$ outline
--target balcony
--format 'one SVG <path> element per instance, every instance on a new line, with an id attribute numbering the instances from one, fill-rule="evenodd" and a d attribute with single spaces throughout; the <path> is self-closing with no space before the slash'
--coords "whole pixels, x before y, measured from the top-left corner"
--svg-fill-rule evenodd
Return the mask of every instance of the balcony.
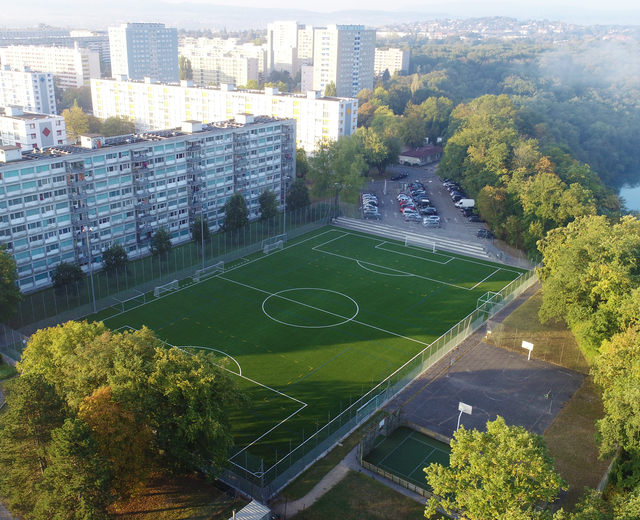
<path id="1" fill-rule="evenodd" d="M 66 163 L 66 172 L 69 173 L 78 173 L 83 171 L 84 169 L 84 162 L 77 162 L 73 163 Z"/>
<path id="2" fill-rule="evenodd" d="M 198 141 L 193 141 L 191 142 L 187 142 L 186 147 L 186 151 L 194 151 L 201 150 L 204 146 L 202 142 Z"/>
<path id="3" fill-rule="evenodd" d="M 71 196 L 71 200 L 76 201 L 78 201 L 83 200 L 87 198 L 87 193 L 85 192 L 81 193 L 72 193 Z"/>

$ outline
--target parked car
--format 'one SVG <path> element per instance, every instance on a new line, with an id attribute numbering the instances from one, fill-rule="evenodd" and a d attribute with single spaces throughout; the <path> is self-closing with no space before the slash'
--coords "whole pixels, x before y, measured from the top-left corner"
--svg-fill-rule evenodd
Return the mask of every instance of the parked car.
<path id="1" fill-rule="evenodd" d="M 419 222 L 421 221 L 421 217 L 417 214 L 412 214 L 414 213 L 406 215 L 405 216 L 405 220 L 409 222 Z"/>
<path id="2" fill-rule="evenodd" d="M 424 214 L 425 215 L 435 215 L 437 214 L 437 210 L 436 208 L 431 206 L 427 206 L 427 207 L 421 209 L 420 213 Z"/>
<path id="3" fill-rule="evenodd" d="M 401 174 L 396 174 L 392 176 L 390 180 L 395 181 L 400 180 L 402 178 Z"/>
<path id="4" fill-rule="evenodd" d="M 473 212 L 473 208 L 466 208 L 462 210 L 463 215 L 468 218 L 474 214 Z"/>
<path id="5" fill-rule="evenodd" d="M 365 219 L 375 219 L 380 220 L 381 218 L 381 214 L 376 211 L 364 211 L 363 215 Z"/>
<path id="6" fill-rule="evenodd" d="M 485 228 L 480 228 L 482 229 L 478 229 L 476 234 L 478 238 L 492 239 L 495 237 L 494 236 L 492 232 Z"/>
<path id="7" fill-rule="evenodd" d="M 477 215 L 472 215 L 468 217 L 468 220 L 471 222 L 483 222 L 483 220 Z"/>

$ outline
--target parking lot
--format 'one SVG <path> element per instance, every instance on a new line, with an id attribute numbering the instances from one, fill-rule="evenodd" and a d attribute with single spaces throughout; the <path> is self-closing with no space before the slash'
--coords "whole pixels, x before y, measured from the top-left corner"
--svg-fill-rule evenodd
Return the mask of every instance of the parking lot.
<path id="1" fill-rule="evenodd" d="M 406 178 L 396 181 L 378 181 L 367 183 L 363 192 L 374 194 L 377 198 L 377 206 L 380 217 L 379 222 L 391 226 L 409 230 L 413 233 L 436 234 L 468 240 L 472 239 L 481 243 L 487 240 L 476 237 L 478 229 L 486 228 L 484 224 L 469 222 L 454 204 L 450 194 L 436 175 L 437 164 L 419 168 L 400 166 L 396 166 L 387 170 L 389 177 L 404 172 L 408 173 Z M 406 222 L 397 199 L 399 193 L 409 193 L 409 185 L 417 180 L 423 184 L 431 205 L 437 209 L 437 214 L 440 218 L 439 228 L 424 228 L 422 219 Z M 386 185 L 386 196 L 384 193 Z M 377 217 L 373 220 L 378 221 Z"/>

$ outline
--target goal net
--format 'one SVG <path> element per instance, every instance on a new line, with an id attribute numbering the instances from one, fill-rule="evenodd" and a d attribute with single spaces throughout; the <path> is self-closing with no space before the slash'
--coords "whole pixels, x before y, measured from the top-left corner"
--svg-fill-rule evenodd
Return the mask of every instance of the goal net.
<path id="1" fill-rule="evenodd" d="M 179 284 L 178 280 L 174 280 L 166 284 L 155 287 L 154 291 L 154 295 L 157 299 L 159 297 L 166 292 L 173 291 L 171 290 L 176 290 L 179 288 Z"/>
<path id="2" fill-rule="evenodd" d="M 224 273 L 224 261 L 221 261 L 215 264 L 196 271 L 192 277 L 194 282 L 198 283 L 203 280 L 217 275 L 223 273 Z"/>
<path id="3" fill-rule="evenodd" d="M 283 249 L 283 242 L 279 241 L 274 243 L 265 245 L 263 248 L 263 253 L 268 254 L 274 251 Z"/>
<path id="4" fill-rule="evenodd" d="M 146 303 L 146 294 L 133 288 L 133 296 L 129 298 L 124 299 L 120 299 L 112 296 L 111 298 L 112 300 L 111 307 L 121 312 L 124 312 L 138 306 Z"/>
<path id="5" fill-rule="evenodd" d="M 285 234 L 282 234 L 262 240 L 261 250 L 262 249 L 264 249 L 268 245 L 272 245 L 278 243 L 276 242 L 281 242 L 285 243 L 287 240 L 287 235 Z"/>
<path id="6" fill-rule="evenodd" d="M 430 241 L 418 238 L 417 237 L 405 236 L 405 247 L 415 247 L 428 250 L 434 253 L 436 252 L 436 247 L 435 242 Z"/>

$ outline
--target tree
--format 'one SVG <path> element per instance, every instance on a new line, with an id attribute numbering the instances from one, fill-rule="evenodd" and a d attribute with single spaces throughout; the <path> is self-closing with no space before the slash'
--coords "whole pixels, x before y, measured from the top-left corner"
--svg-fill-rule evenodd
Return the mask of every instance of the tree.
<path id="1" fill-rule="evenodd" d="M 80 135 L 85 135 L 89 133 L 96 133 L 100 131 L 101 123 L 99 119 L 83 112 L 82 108 L 78 107 L 77 99 L 71 108 L 65 110 L 61 113 L 65 119 L 66 130 L 68 139 L 71 141 L 75 142 Z"/>
<path id="2" fill-rule="evenodd" d="M 192 239 L 203 247 L 205 241 L 209 239 L 210 235 L 210 230 L 207 217 L 196 217 L 193 224 L 191 228 Z"/>
<path id="3" fill-rule="evenodd" d="M 640 326 L 635 325 L 603 342 L 592 370 L 594 381 L 602 390 L 602 400 L 605 411 L 605 417 L 597 421 L 602 458 L 612 457 L 618 447 L 640 456 Z"/>
<path id="4" fill-rule="evenodd" d="M 296 177 L 304 178 L 308 172 L 309 166 L 306 151 L 302 148 L 297 148 L 296 151 Z"/>
<path id="5" fill-rule="evenodd" d="M 191 61 L 185 56 L 181 55 L 179 58 L 179 80 L 193 80 L 193 71 Z"/>
<path id="6" fill-rule="evenodd" d="M 479 520 L 505 518 L 522 517 L 520 513 L 528 514 L 539 503 L 552 502 L 560 491 L 566 488 L 566 484 L 553 468 L 553 460 L 549 457 L 543 437 L 529 432 L 521 427 L 507 426 L 503 418 L 499 417 L 494 421 L 487 422 L 486 432 L 468 431 L 462 427 L 455 434 L 451 446 L 450 467 L 444 467 L 439 464 L 432 464 L 425 469 L 427 480 L 437 498 L 430 498 L 424 516 L 431 517 L 439 506 L 451 515 L 463 510 L 464 518 Z"/>
<path id="7" fill-rule="evenodd" d="M 61 262 L 56 267 L 52 275 L 52 280 L 54 287 L 59 288 L 72 284 L 82 282 L 86 276 L 79 265 L 75 263 Z"/>
<path id="8" fill-rule="evenodd" d="M 132 134 L 135 132 L 135 125 L 133 121 L 130 121 L 123 117 L 119 116 L 112 116 L 105 119 L 101 126 L 100 131 L 101 134 L 107 137 L 112 136 L 118 136 Z"/>
<path id="9" fill-rule="evenodd" d="M 165 227 L 161 227 L 156 230 L 150 243 L 149 248 L 151 252 L 154 256 L 159 255 L 168 254 L 172 249 L 172 245 L 170 233 L 168 231 Z"/>
<path id="10" fill-rule="evenodd" d="M 389 81 L 391 77 L 388 69 L 385 69 L 385 70 L 382 75 L 382 81 L 385 82 Z"/>
<path id="11" fill-rule="evenodd" d="M 325 87 L 324 96 L 327 97 L 334 97 L 337 95 L 336 86 L 335 82 L 331 81 L 331 82 L 327 83 Z"/>
<path id="12" fill-rule="evenodd" d="M 118 244 L 114 244 L 106 248 L 102 253 L 102 260 L 104 271 L 111 271 L 118 270 L 124 267 L 126 267 L 129 261 L 128 254 L 122 245 Z"/>
<path id="13" fill-rule="evenodd" d="M 266 189 L 259 195 L 258 200 L 259 205 L 261 214 L 260 220 L 264 221 L 268 221 L 274 218 L 278 215 L 278 200 L 274 191 L 269 189 Z"/>
<path id="14" fill-rule="evenodd" d="M 99 455 L 96 442 L 88 424 L 78 419 L 68 418 L 62 427 L 53 431 L 51 442 L 47 449 L 50 460 L 50 464 L 45 471 L 39 500 L 33 512 L 34 518 L 61 518 L 78 520 L 108 519 L 105 509 L 115 498 L 109 493 L 110 481 L 108 462 Z"/>
<path id="15" fill-rule="evenodd" d="M 222 226 L 224 231 L 233 231 L 242 228 L 248 224 L 249 220 L 249 211 L 247 207 L 245 199 L 241 192 L 235 192 L 233 196 L 226 202 L 223 208 L 225 215 Z"/>
<path id="16" fill-rule="evenodd" d="M 76 88 L 70 88 L 63 90 L 56 85 L 54 87 L 56 92 L 57 106 L 59 111 L 70 108 L 76 104 L 85 112 L 90 112 L 93 110 L 91 96 L 91 90 L 89 86 L 85 86 Z"/>
<path id="17" fill-rule="evenodd" d="M 13 257 L 7 251 L 7 246 L 4 244 L 0 244 L 0 323 L 4 323 L 13 317 L 17 311 L 19 302 L 22 300 L 22 294 L 17 284 L 18 276 L 16 263 Z"/>
<path id="18" fill-rule="evenodd" d="M 360 191 L 364 183 L 363 171 L 367 168 L 360 143 L 353 137 L 342 137 L 336 141 L 323 142 L 309 160 L 310 166 L 308 177 L 313 183 L 313 190 L 316 196 L 321 197 L 333 196 L 337 205 L 338 196 L 344 196 L 346 202 L 357 203 Z"/>
<path id="19" fill-rule="evenodd" d="M 404 144 L 412 148 L 416 148 L 422 146 L 427 135 L 423 118 L 418 114 L 412 113 L 401 120 L 399 132 Z"/>
<path id="20" fill-rule="evenodd" d="M 303 178 L 297 178 L 291 185 L 290 190 L 287 196 L 287 207 L 291 212 L 307 206 L 310 205 L 310 200 L 309 191 Z"/>
<path id="21" fill-rule="evenodd" d="M 540 311 L 540 317 L 543 322 L 551 318 L 565 319 L 587 357 L 592 359 L 597 353 L 602 341 L 622 331 L 628 324 L 624 320 L 631 320 L 639 307 L 635 302 L 640 281 L 637 275 L 640 260 L 637 253 L 640 248 L 640 220 L 626 215 L 617 223 L 611 224 L 605 216 L 589 216 L 578 218 L 564 227 L 551 230 L 544 239 L 538 242 L 538 247 L 544 258 L 544 266 L 537 271 L 542 284 L 543 301 Z"/>
<path id="22" fill-rule="evenodd" d="M 357 137 L 360 141 L 363 148 L 364 158 L 369 168 L 376 167 L 381 175 L 385 173 L 387 166 L 397 163 L 400 147 L 399 141 L 391 135 L 381 135 L 372 128 L 361 128 L 357 130 Z"/>
<path id="23" fill-rule="evenodd" d="M 243 86 L 237 87 L 240 89 L 258 90 L 260 89 L 260 85 L 258 81 L 256 80 L 251 79 L 246 81 L 248 82 Z"/>

